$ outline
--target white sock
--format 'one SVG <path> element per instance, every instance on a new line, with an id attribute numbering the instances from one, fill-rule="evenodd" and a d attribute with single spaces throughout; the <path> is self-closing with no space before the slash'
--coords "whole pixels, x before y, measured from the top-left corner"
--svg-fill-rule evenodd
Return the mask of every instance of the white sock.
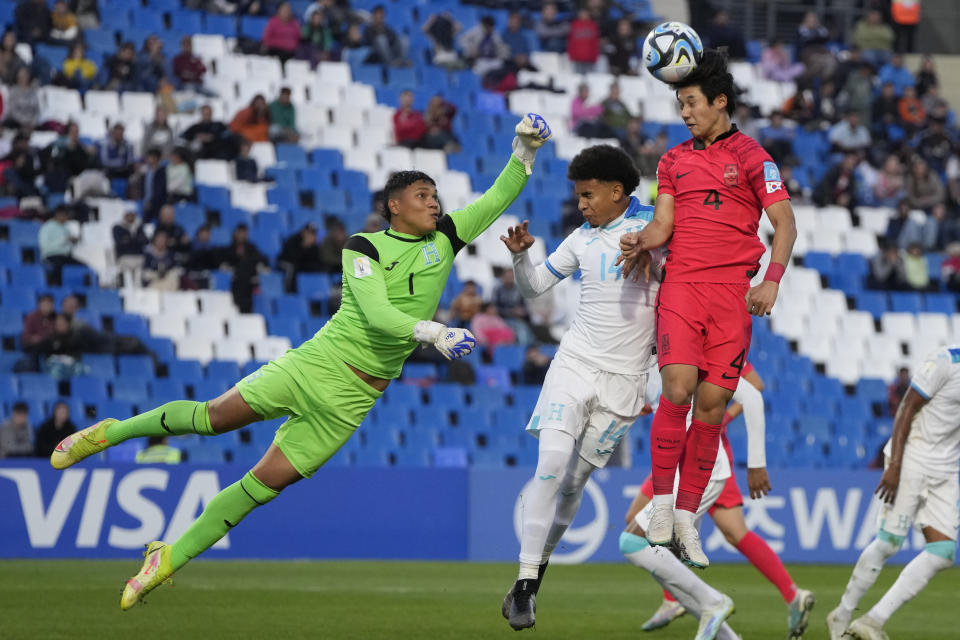
<path id="1" fill-rule="evenodd" d="M 555 429 L 544 429 L 540 431 L 538 464 L 533 480 L 528 491 L 521 496 L 522 512 L 521 546 L 519 555 L 520 567 L 519 579 L 536 578 L 548 532 L 557 511 L 557 494 L 574 449 L 575 441 L 571 435 Z"/>
<path id="2" fill-rule="evenodd" d="M 694 606 L 698 611 L 717 604 L 722 600 L 722 594 L 695 575 L 690 569 L 674 556 L 668 548 L 660 546 L 648 546 L 640 550 L 623 554 L 634 565 L 647 571 L 665 588 L 673 594 L 686 608 L 690 608 L 680 597 L 680 591 L 692 598 Z"/>
<path id="3" fill-rule="evenodd" d="M 674 517 L 674 522 L 688 523 L 693 527 L 696 514 L 690 511 L 679 509 L 675 510 Z"/>
<path id="4" fill-rule="evenodd" d="M 674 497 L 672 493 L 668 494 L 654 494 L 651 500 L 654 506 L 662 504 L 668 504 L 672 506 L 674 503 Z"/>
<path id="5" fill-rule="evenodd" d="M 574 518 L 580 506 L 584 487 L 596 467 L 575 453 L 571 459 L 558 492 L 555 516 L 547 536 L 540 563 L 546 563 L 562 537 Z"/>
<path id="6" fill-rule="evenodd" d="M 885 540 L 875 538 L 863 551 L 858 559 L 841 600 L 840 607 L 849 613 L 855 610 L 860 600 L 875 582 L 885 562 L 897 552 L 898 548 Z"/>
<path id="7" fill-rule="evenodd" d="M 952 560 L 929 552 L 925 550 L 918 555 L 904 567 L 894 584 L 874 606 L 868 614 L 881 625 L 885 624 L 897 609 L 917 595 L 928 583 L 936 573 L 953 565 Z"/>

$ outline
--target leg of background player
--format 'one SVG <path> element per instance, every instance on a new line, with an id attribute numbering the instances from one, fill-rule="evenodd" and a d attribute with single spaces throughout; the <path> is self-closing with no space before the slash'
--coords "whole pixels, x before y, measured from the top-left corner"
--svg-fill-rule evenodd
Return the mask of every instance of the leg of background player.
<path id="1" fill-rule="evenodd" d="M 725 508 L 715 507 L 711 515 L 715 523 L 725 536 L 726 540 L 742 554 L 780 591 L 785 603 L 790 604 L 796 595 L 797 587 L 777 555 L 762 538 L 747 529 L 741 507 Z"/>
<path id="2" fill-rule="evenodd" d="M 701 620 L 701 631 L 707 626 L 715 627 L 714 633 L 718 633 L 722 622 L 733 612 L 733 603 L 729 598 L 704 582 L 674 556 L 670 550 L 660 546 L 651 546 L 645 538 L 643 529 L 635 522 L 631 522 L 620 536 L 620 550 L 632 564 L 649 572 L 663 588 L 668 590 L 693 614 Z M 700 616 L 701 612 L 710 617 L 706 621 Z M 713 634 L 705 637 L 714 638 Z M 703 636 L 698 632 L 698 638 Z"/>
<path id="3" fill-rule="evenodd" d="M 927 542 L 924 550 L 913 559 L 902 571 L 893 585 L 864 617 L 867 624 L 874 622 L 881 628 L 900 607 L 918 594 L 936 573 L 952 566 L 954 562 L 956 542 L 931 527 L 924 527 L 923 532 Z"/>
<path id="4" fill-rule="evenodd" d="M 552 553 L 574 518 L 580 506 L 585 485 L 596 467 L 578 455 L 574 455 L 571 459 L 558 492 L 555 515 L 544 546 L 540 565 L 547 563 Z"/>
<path id="5" fill-rule="evenodd" d="M 876 537 L 864 550 L 859 557 L 842 597 L 839 606 L 829 613 L 827 617 L 827 624 L 831 634 L 831 638 L 839 638 L 848 625 L 852 615 L 862 597 L 875 582 L 886 561 L 898 551 L 903 540 L 901 536 L 894 536 L 881 529 Z"/>

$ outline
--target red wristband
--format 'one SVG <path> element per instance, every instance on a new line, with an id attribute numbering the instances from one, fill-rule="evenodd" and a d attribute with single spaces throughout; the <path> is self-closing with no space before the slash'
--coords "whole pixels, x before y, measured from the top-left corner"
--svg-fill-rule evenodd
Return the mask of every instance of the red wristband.
<path id="1" fill-rule="evenodd" d="M 763 280 L 766 281 L 772 281 L 779 284 L 780 281 L 785 272 L 785 266 L 779 263 L 771 262 L 766 271 Z"/>

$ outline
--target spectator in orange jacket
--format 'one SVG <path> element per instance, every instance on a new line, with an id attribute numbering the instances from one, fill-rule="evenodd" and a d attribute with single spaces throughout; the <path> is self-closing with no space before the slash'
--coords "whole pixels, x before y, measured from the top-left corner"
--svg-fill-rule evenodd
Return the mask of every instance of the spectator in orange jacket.
<path id="1" fill-rule="evenodd" d="M 257 94 L 246 108 L 239 111 L 234 117 L 229 126 L 230 130 L 242 136 L 252 142 L 269 142 L 269 112 L 267 103 L 263 95 Z"/>

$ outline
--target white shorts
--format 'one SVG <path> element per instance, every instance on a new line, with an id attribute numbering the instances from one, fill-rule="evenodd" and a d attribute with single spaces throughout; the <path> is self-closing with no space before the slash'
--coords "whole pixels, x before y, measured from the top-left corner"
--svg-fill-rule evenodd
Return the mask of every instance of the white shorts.
<path id="1" fill-rule="evenodd" d="M 722 493 L 729 475 L 726 475 L 722 478 L 718 478 L 712 477 L 705 490 L 698 509 L 695 516 L 695 523 L 698 529 L 703 517 L 713 506 Z M 653 506 L 652 499 L 642 510 L 635 515 L 634 522 L 646 532 L 648 528 L 649 521 Z M 676 496 L 676 486 L 674 493 Z"/>
<path id="2" fill-rule="evenodd" d="M 577 452 L 583 459 L 597 467 L 603 468 L 640 413 L 644 403 L 644 393 L 647 377 L 646 373 L 635 375 L 616 374 L 598 370 L 575 358 L 560 352 L 551 363 L 531 418 L 525 429 L 537 438 L 541 429 L 556 429 L 570 434 L 577 441 Z"/>
<path id="3" fill-rule="evenodd" d="M 947 478 L 926 474 L 912 465 L 904 465 L 901 471 L 899 484 L 894 504 L 883 503 L 879 516 L 878 528 L 894 536 L 906 537 L 912 525 L 918 528 L 931 527 L 953 540 L 957 540 L 958 530 L 960 526 L 960 512 L 957 505 L 960 500 L 960 482 L 956 476 Z"/>

